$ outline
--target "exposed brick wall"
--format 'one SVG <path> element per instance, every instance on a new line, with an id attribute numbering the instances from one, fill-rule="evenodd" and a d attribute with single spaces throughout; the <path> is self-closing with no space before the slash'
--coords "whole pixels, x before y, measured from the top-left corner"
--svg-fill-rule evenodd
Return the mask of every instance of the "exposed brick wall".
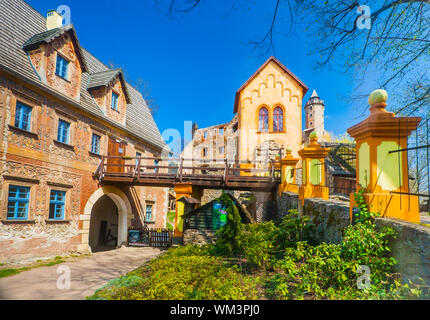
<path id="1" fill-rule="evenodd" d="M 128 155 L 135 156 L 136 148 L 144 151 L 144 156 L 159 156 L 159 152 L 143 142 L 115 130 L 58 101 L 49 99 L 38 92 L 31 90 L 24 85 L 0 76 L 0 261 L 11 259 L 20 259 L 30 255 L 34 256 L 59 255 L 77 250 L 82 240 L 82 236 L 79 232 L 87 222 L 80 219 L 91 196 L 95 193 L 99 186 L 92 176 L 100 162 L 100 158 L 90 153 L 92 132 L 102 135 L 101 154 L 107 153 L 108 134 L 112 134 L 126 142 Z M 168 192 L 166 188 L 151 188 L 137 187 L 137 201 L 129 196 L 135 221 L 139 220 L 143 212 L 138 210 L 137 202 L 154 201 L 154 227 L 161 228 L 165 226 L 165 216 L 167 212 Z M 10 184 L 30 187 L 29 221 L 22 223 L 12 223 L 7 221 L 7 210 L 8 190 Z M 58 223 L 48 222 L 50 193 L 52 189 L 66 192 L 65 220 Z M 30 105 L 32 109 L 30 134 L 13 128 L 17 100 Z M 69 146 L 56 142 L 58 134 L 58 122 L 61 117 L 70 123 L 70 131 Z M 123 190 L 128 196 L 130 190 Z M 66 85 L 63 90 L 69 90 Z"/>

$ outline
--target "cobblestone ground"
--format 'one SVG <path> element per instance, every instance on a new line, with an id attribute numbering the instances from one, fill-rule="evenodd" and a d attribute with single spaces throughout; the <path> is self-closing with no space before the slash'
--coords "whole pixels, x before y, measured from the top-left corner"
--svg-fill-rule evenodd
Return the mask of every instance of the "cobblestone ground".
<path id="1" fill-rule="evenodd" d="M 123 248 L 111 251 L 95 253 L 91 256 L 73 262 L 60 264 L 55 266 L 37 268 L 9 277 L 0 279 L 0 299 L 17 300 L 77 300 L 84 299 L 88 296 L 92 295 L 94 291 L 106 284 L 107 282 L 133 270 L 161 254 L 160 249 L 150 248 L 131 248 L 123 247 Z M 71 289 L 66 290 L 57 289 L 57 281 L 64 273 L 57 274 L 57 271 L 61 271 L 65 266 L 70 268 Z"/>

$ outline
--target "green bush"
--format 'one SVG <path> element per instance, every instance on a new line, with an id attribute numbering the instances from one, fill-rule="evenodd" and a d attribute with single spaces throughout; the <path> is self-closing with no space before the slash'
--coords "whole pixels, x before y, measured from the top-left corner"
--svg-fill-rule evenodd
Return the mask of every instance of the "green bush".
<path id="1" fill-rule="evenodd" d="M 306 219 L 301 220 L 293 211 L 284 219 L 280 226 L 280 234 L 284 234 L 284 257 L 276 263 L 282 272 L 271 278 L 268 284 L 268 291 L 270 296 L 282 299 L 395 299 L 409 297 L 418 297 L 422 292 L 407 285 L 402 285 L 399 280 L 393 273 L 393 266 L 397 263 L 390 255 L 389 241 L 396 237 L 396 232 L 390 227 L 377 228 L 374 222 L 375 215 L 370 214 L 361 192 L 355 195 L 356 200 L 359 205 L 359 211 L 356 215 L 356 224 L 347 227 L 344 233 L 343 241 L 338 245 L 324 243 L 317 245 L 308 244 L 310 227 L 309 223 Z M 357 280 L 360 275 L 356 273 L 360 266 L 367 266 L 370 270 L 370 289 L 362 290 L 358 288 Z"/>
<path id="2" fill-rule="evenodd" d="M 421 292 L 414 287 L 407 285 L 402 285 L 397 277 L 392 274 L 392 261 L 387 261 L 385 257 L 374 256 L 370 268 L 371 272 L 370 277 L 370 289 L 359 289 L 357 282 L 359 275 L 357 271 L 361 263 L 353 259 L 347 259 L 342 256 L 342 246 L 324 243 L 317 246 L 311 246 L 305 242 L 298 242 L 296 248 L 287 248 L 285 257 L 276 264 L 281 272 L 271 277 L 268 282 L 268 293 L 270 297 L 278 299 L 388 299 L 415 298 L 420 296 Z"/>
<path id="3" fill-rule="evenodd" d="M 277 241 L 280 251 L 290 247 L 295 247 L 296 244 L 301 241 L 305 241 L 312 242 L 310 235 L 312 229 L 312 225 L 308 216 L 300 216 L 297 210 L 290 210 L 282 219 L 279 225 L 277 236 Z"/>
<path id="4" fill-rule="evenodd" d="M 351 288 L 356 280 L 356 266 L 354 263 L 342 260 L 340 256 L 340 246 L 325 243 L 318 246 L 311 246 L 306 242 L 298 242 L 295 248 L 287 248 L 285 257 L 279 261 L 278 266 L 283 272 L 271 278 L 269 290 L 270 295 L 282 299 L 308 299 L 335 298 L 339 296 L 339 290 L 343 291 L 342 294 L 345 294 L 346 289 Z"/>
<path id="5" fill-rule="evenodd" d="M 346 228 L 343 240 L 340 246 L 342 259 L 346 261 L 354 261 L 359 265 L 366 265 L 371 269 L 372 279 L 374 281 L 382 281 L 392 269 L 396 262 L 394 258 L 390 257 L 391 250 L 389 246 L 389 241 L 395 238 L 397 234 L 393 229 L 389 227 L 377 228 L 373 221 L 366 221 L 357 224 L 349 226 Z"/>
<path id="6" fill-rule="evenodd" d="M 278 229 L 273 222 L 266 222 L 266 223 L 242 225 L 238 237 L 238 244 L 240 252 L 244 254 L 247 260 L 255 266 L 261 268 L 265 268 L 269 267 L 276 252 L 276 237 Z"/>
<path id="7" fill-rule="evenodd" d="M 218 237 L 217 244 L 218 250 L 222 251 L 226 254 L 233 254 L 239 252 L 238 235 L 239 235 L 242 223 L 241 222 L 241 217 L 238 209 L 232 199 L 223 191 L 222 195 L 219 199 L 226 208 L 227 216 L 227 222 L 225 226 L 220 229 L 217 233 Z"/>
<path id="8" fill-rule="evenodd" d="M 220 238 L 215 246 L 189 246 L 172 249 L 143 267 L 121 278 L 111 282 L 103 288 L 97 291 L 91 299 L 132 299 L 171 300 L 196 299 L 201 300 L 252 299 L 264 297 L 260 291 L 265 290 L 264 296 L 274 299 L 396 299 L 420 297 L 422 293 L 414 286 L 402 285 L 399 280 L 399 276 L 393 273 L 393 267 L 396 262 L 390 255 L 389 241 L 397 235 L 390 227 L 378 228 L 373 221 L 374 216 L 369 213 L 365 204 L 361 203 L 356 218 L 357 223 L 345 228 L 343 240 L 340 244 L 313 243 L 310 236 L 313 226 L 307 217 L 300 217 L 296 211 L 291 211 L 277 224 L 271 222 L 245 225 L 241 223 L 237 209 L 228 196 L 224 200 L 227 206 L 228 222 L 220 231 Z M 239 253 L 253 266 L 258 269 L 258 275 L 263 274 L 263 280 L 255 276 L 255 269 L 250 275 L 243 274 L 235 265 L 231 266 L 231 261 L 236 261 Z M 366 289 L 358 289 L 358 280 L 361 275 L 357 271 L 360 266 L 367 266 L 370 270 L 370 287 Z M 356 199 L 361 201 L 362 195 L 358 194 Z M 259 287 L 262 283 L 266 284 L 264 288 Z"/>

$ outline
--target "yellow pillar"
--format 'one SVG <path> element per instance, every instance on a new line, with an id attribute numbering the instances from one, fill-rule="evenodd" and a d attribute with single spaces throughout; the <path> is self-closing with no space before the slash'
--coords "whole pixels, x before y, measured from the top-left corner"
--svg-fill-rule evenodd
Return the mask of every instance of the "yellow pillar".
<path id="1" fill-rule="evenodd" d="M 284 192 L 291 192 L 298 193 L 298 187 L 296 181 L 296 170 L 297 164 L 300 160 L 293 157 L 291 149 L 286 149 L 286 155 L 281 161 L 281 184 L 279 188 L 279 196 Z"/>
<path id="2" fill-rule="evenodd" d="M 310 144 L 298 152 L 302 160 L 302 184 L 299 188 L 299 198 L 302 202 L 302 206 L 304 204 L 304 200 L 308 198 L 316 198 L 329 199 L 329 191 L 325 184 L 325 159 L 329 152 L 329 148 L 323 148 L 318 142 L 318 137 L 315 131 L 310 134 Z"/>
<path id="3" fill-rule="evenodd" d="M 408 156 L 406 151 L 398 151 L 408 148 L 408 138 L 421 122 L 421 118 L 415 117 L 397 117 L 386 110 L 388 95 L 385 90 L 376 90 L 369 96 L 370 115 L 366 120 L 348 129 L 348 133 L 356 140 L 357 160 L 357 191 L 363 188 L 367 191 L 364 196 L 371 212 L 380 214 L 382 217 L 395 218 L 412 222 L 420 222 L 418 197 L 403 194 L 409 192 Z M 350 216 L 352 220 L 352 211 L 355 206 L 354 195 L 350 196 Z"/>
<path id="4" fill-rule="evenodd" d="M 179 201 L 178 200 L 184 197 L 192 197 L 193 189 L 191 184 L 184 184 L 180 183 L 175 185 L 174 190 L 176 194 L 176 205 L 175 224 L 175 228 L 174 237 L 178 237 L 182 236 L 183 230 L 183 221 L 182 216 L 184 215 L 184 211 L 185 207 L 184 203 Z"/>

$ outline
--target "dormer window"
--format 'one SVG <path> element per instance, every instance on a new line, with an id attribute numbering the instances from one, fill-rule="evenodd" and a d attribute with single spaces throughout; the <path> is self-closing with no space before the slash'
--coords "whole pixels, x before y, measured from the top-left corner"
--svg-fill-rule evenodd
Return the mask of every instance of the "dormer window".
<path id="1" fill-rule="evenodd" d="M 111 107 L 113 110 L 118 111 L 118 101 L 119 95 L 114 92 L 112 92 L 112 96 Z"/>
<path id="2" fill-rule="evenodd" d="M 68 80 L 68 73 L 69 65 L 69 61 L 62 57 L 61 55 L 57 54 L 56 74 L 57 75 L 62 78 Z"/>

